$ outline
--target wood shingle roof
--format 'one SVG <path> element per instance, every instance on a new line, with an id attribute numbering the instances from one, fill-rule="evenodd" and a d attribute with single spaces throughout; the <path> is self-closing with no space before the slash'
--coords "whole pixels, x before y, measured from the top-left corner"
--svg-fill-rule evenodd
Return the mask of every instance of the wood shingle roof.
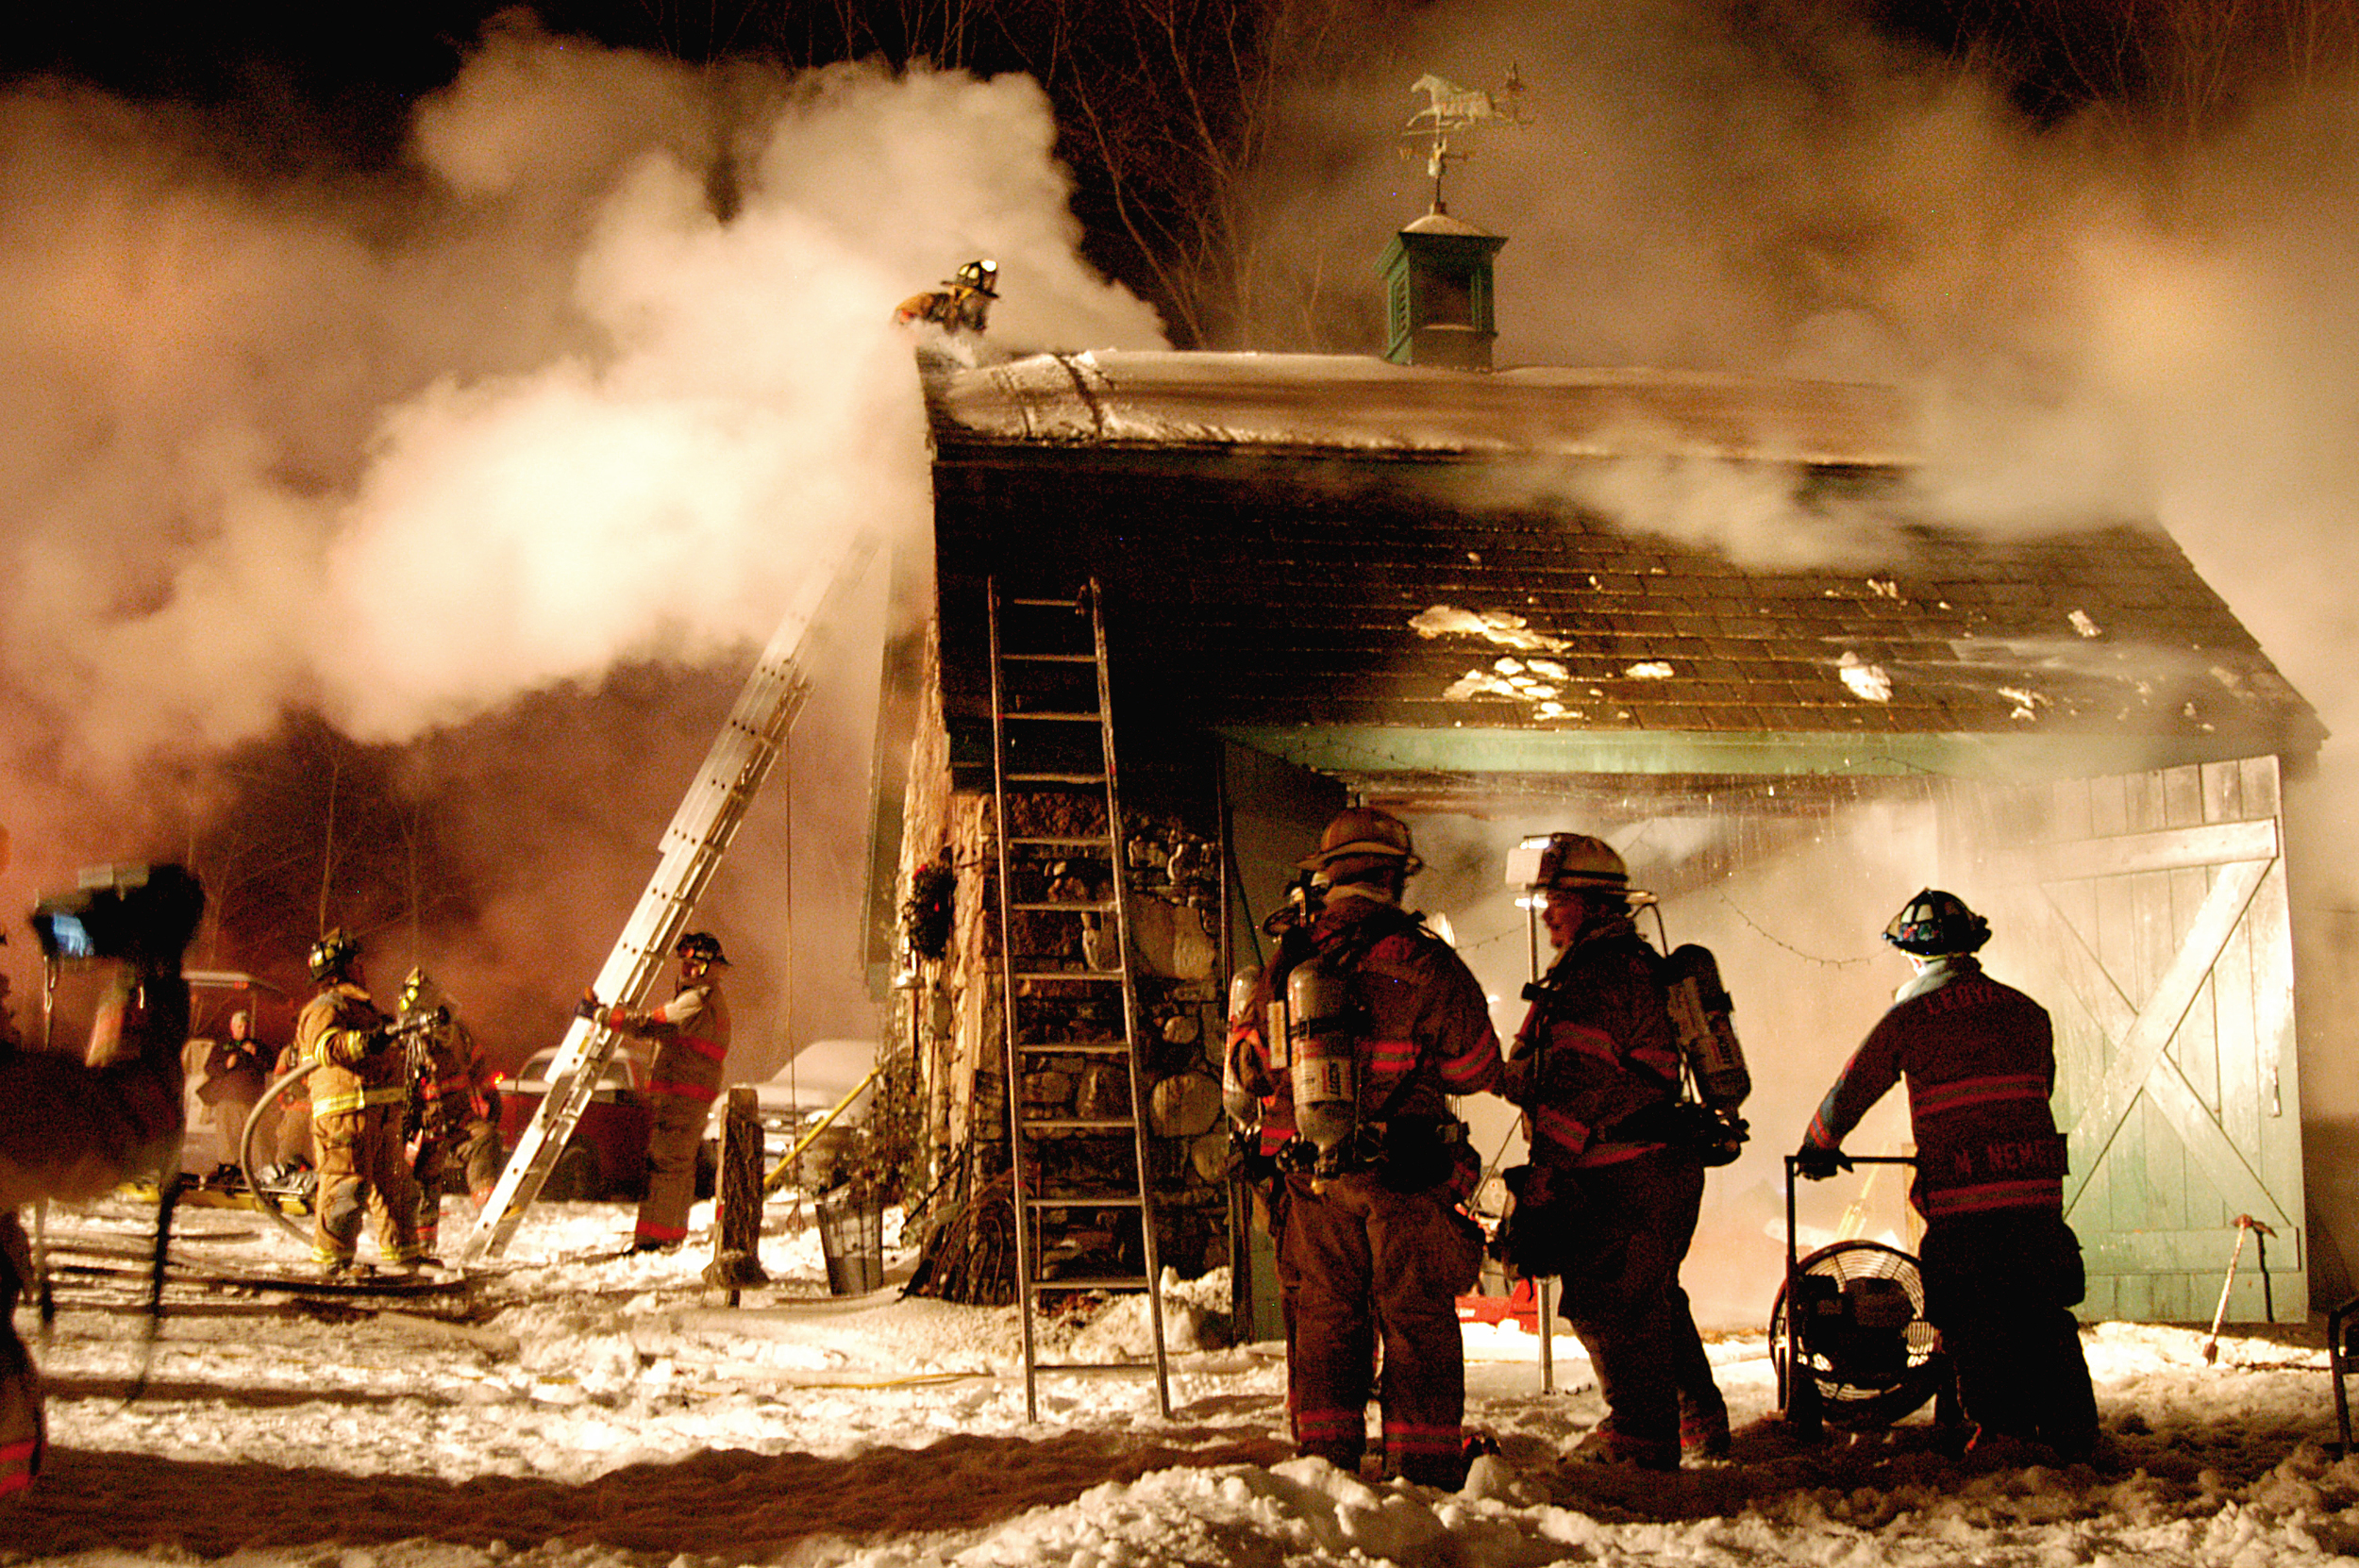
<path id="1" fill-rule="evenodd" d="M 1909 512 L 1899 401 L 1877 389 L 1629 373 L 1469 375 L 1346 358 L 1171 355 L 1043 356 L 930 379 L 945 705 L 958 733 L 988 709 L 979 593 L 983 577 L 1098 575 L 1107 585 L 1121 701 L 1332 772 L 2067 773 L 2316 747 L 2315 715 L 2166 534 L 2130 520 L 2034 538 L 1990 539 Z M 1683 501 L 1643 528 L 1616 519 L 1615 486 L 1633 475 L 1685 487 Z M 1714 537 L 1719 515 L 1756 509 L 1765 484 L 1788 500 L 1728 546 Z"/>

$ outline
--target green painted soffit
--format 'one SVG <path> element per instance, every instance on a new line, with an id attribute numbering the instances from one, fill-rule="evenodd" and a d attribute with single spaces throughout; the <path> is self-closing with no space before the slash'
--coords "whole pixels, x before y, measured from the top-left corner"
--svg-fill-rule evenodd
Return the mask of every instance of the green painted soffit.
<path id="1" fill-rule="evenodd" d="M 2277 749 L 2262 738 L 2186 737 L 1911 734 L 1736 733 L 1452 728 L 1339 725 L 1310 726 L 1222 726 L 1216 731 L 1229 741 L 1323 773 L 1569 774 L 1931 776 L 1980 778 L 2048 778 L 2091 776 L 2234 759 Z"/>

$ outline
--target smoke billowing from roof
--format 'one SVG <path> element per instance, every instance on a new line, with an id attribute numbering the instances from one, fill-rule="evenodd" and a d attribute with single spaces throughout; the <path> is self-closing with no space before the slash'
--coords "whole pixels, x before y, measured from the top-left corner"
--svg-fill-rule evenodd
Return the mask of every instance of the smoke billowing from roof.
<path id="1" fill-rule="evenodd" d="M 994 338 L 1156 345 L 1153 312 L 1081 263 L 1046 101 L 1029 80 L 845 67 L 793 77 L 743 66 L 696 69 L 499 23 L 449 88 L 420 102 L 399 157 L 377 173 L 259 173 L 246 149 L 208 142 L 189 117 L 56 83 L 0 96 L 0 484 L 11 511 L 0 556 L 0 773 L 8 778 L 16 892 L 79 863 L 186 845 L 231 792 L 203 782 L 216 759 L 309 709 L 364 743 L 452 733 L 441 779 L 510 777 L 485 805 L 523 825 L 505 854 L 550 851 L 540 824 L 563 815 L 580 830 L 566 865 L 512 892 L 544 902 L 560 884 L 610 888 L 615 910 L 501 911 L 500 828 L 476 823 L 477 921 L 560 988 L 586 976 L 646 874 L 660 813 L 602 843 L 571 769 L 504 769 L 482 751 L 585 722 L 509 711 L 527 692 L 596 690 L 617 665 L 707 664 L 733 686 L 807 575 L 863 530 L 886 542 L 920 539 L 929 483 L 912 339 L 892 308 L 975 255 L 995 257 L 1004 281 Z M 579 755 L 648 771 L 622 794 L 678 797 L 713 727 L 688 735 Z M 840 654 L 873 688 L 882 594 L 866 594 L 867 644 Z M 827 818 L 866 819 L 865 768 L 848 766 L 819 786 L 859 797 Z M 420 953 L 471 997 L 476 977 Z M 624 734 L 651 733 L 626 693 Z M 552 940 L 549 923 L 599 926 Z"/>
<path id="2" fill-rule="evenodd" d="M 115 756 L 178 740 L 217 745 L 257 733 L 288 703 L 313 703 L 360 738 L 398 738 L 494 709 L 522 691 L 595 676 L 626 655 L 699 659 L 768 634 L 792 583 L 857 528 L 903 530 L 924 513 L 926 475 L 909 341 L 888 322 L 893 302 L 973 252 L 996 254 L 1010 281 L 1001 328 L 1152 342 L 1152 315 L 1079 264 L 1044 106 L 1028 82 L 843 69 L 793 82 L 744 73 L 719 75 L 510 29 L 496 33 L 452 88 L 420 106 L 405 166 L 365 191 L 239 178 L 158 117 L 65 91 L 19 93 L 3 108 L 10 380 L 6 445 L 19 512 L 6 655 L 12 677 L 81 716 L 78 739 Z M 714 168 L 734 182 L 734 215 L 714 214 Z"/>

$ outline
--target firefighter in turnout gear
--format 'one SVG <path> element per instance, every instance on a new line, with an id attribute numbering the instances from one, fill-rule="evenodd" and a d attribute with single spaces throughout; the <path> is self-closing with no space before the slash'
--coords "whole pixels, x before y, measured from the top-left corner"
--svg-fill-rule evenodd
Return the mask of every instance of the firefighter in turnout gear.
<path id="1" fill-rule="evenodd" d="M 581 1012 L 618 1033 L 658 1042 L 647 1090 L 654 1107 L 650 1132 L 648 1191 L 638 1210 L 633 1247 L 641 1251 L 674 1246 L 685 1238 L 694 1186 L 697 1151 L 712 1103 L 721 1089 L 730 1040 L 730 1014 L 716 968 L 728 965 L 717 938 L 707 932 L 689 932 L 677 942 L 678 985 L 674 997 L 658 1009 L 640 1013 L 586 999 Z"/>
<path id="2" fill-rule="evenodd" d="M 203 912 L 203 891 L 180 867 L 142 867 L 115 886 L 116 909 L 132 917 L 115 926 L 129 942 L 100 941 L 61 950 L 42 932 L 49 957 L 120 959 L 123 970 L 99 1006 L 86 1059 L 21 1045 L 11 1035 L 0 1038 L 0 1505 L 31 1485 L 45 1458 L 45 1432 L 39 1374 L 12 1325 L 17 1299 L 32 1284 L 30 1250 L 16 1210 L 47 1197 L 76 1203 L 98 1198 L 135 1175 L 159 1176 L 176 1162 L 184 1122 L 182 1054 L 190 1026 L 190 991 L 181 976 L 180 955 Z M 89 901 L 87 876 L 83 892 L 66 898 L 71 905 Z"/>
<path id="3" fill-rule="evenodd" d="M 1464 1349 L 1454 1301 L 1476 1282 L 1481 1262 L 1481 1230 L 1459 1207 L 1479 1182 L 1481 1162 L 1447 1098 L 1493 1089 L 1500 1064 L 1482 988 L 1455 953 L 1400 904 L 1405 880 L 1419 867 L 1406 825 L 1386 811 L 1356 807 L 1334 817 L 1302 869 L 1313 874 L 1297 920 L 1232 1026 L 1230 1072 L 1261 1103 L 1259 1126 L 1277 1165 L 1267 1191 L 1288 1329 L 1288 1412 L 1297 1450 L 1356 1473 L 1367 1444 L 1364 1411 L 1373 1392 L 1381 1410 L 1383 1471 L 1414 1482 L 1454 1490 L 1464 1478 Z"/>
<path id="4" fill-rule="evenodd" d="M 421 1197 L 417 1227 L 420 1247 L 429 1255 L 437 1249 L 442 1197 L 450 1174 L 461 1173 L 473 1206 L 479 1214 L 496 1184 L 501 1166 L 493 1073 L 470 1031 L 423 967 L 411 968 L 399 993 L 399 1022 L 414 1030 L 408 1043 L 414 1067 L 412 1087 L 418 1140 L 411 1166 Z"/>
<path id="5" fill-rule="evenodd" d="M 1704 1183 L 1702 1160 L 1672 1129 L 1682 1062 L 1656 953 L 1635 930 L 1627 868 L 1618 853 L 1595 837 L 1563 831 L 1528 842 L 1510 859 L 1507 881 L 1536 899 L 1556 958 L 1544 979 L 1527 990 L 1533 1004 L 1509 1053 L 1501 1093 L 1524 1109 L 1531 1159 L 1514 1182 L 1517 1201 L 1509 1220 L 1508 1261 L 1522 1274 L 1561 1278 L 1560 1312 L 1590 1356 L 1607 1409 L 1606 1418 L 1575 1457 L 1652 1470 L 1677 1470 L 1683 1445 L 1713 1457 L 1727 1452 L 1727 1406 L 1715 1384 L 1678 1275 L 1698 1224 Z"/>
<path id="6" fill-rule="evenodd" d="M 1988 939 L 1988 924 L 1951 893 L 1927 888 L 1911 899 L 1886 927 L 1883 939 L 1908 957 L 1915 974 L 1840 1074 L 1810 1124 L 1796 1161 L 1806 1179 L 1824 1179 L 1844 1165 L 1840 1142 L 1884 1093 L 1905 1078 L 1917 1166 L 1910 1198 L 1927 1224 L 1919 1248 L 1927 1312 L 1955 1367 L 1969 1444 L 2004 1447 L 2003 1440 L 2044 1445 L 2067 1462 L 2089 1457 L 2099 1429 L 2091 1383 L 2071 1308 L 2085 1293 L 2080 1244 L 2061 1215 L 2067 1150 L 2049 1109 L 2055 1073 L 2050 1018 L 2032 998 L 1985 976 L 1975 955 Z"/>
<path id="7" fill-rule="evenodd" d="M 297 1015 L 293 1043 L 300 1060 L 319 1064 L 308 1079 L 316 1165 L 313 1261 L 325 1272 L 334 1276 L 352 1270 L 364 1211 L 372 1221 L 385 1263 L 412 1270 L 425 1260 L 417 1231 L 420 1198 L 404 1149 L 404 1126 L 411 1089 L 406 1055 L 392 1027 L 393 1021 L 376 1008 L 366 988 L 359 942 L 339 926 L 323 935 L 309 953 L 309 972 L 319 990 Z"/>
<path id="8" fill-rule="evenodd" d="M 895 323 L 906 325 L 916 320 L 930 323 L 954 335 L 964 332 L 979 335 L 986 330 L 991 305 L 996 300 L 995 282 L 998 268 L 995 260 L 977 259 L 962 265 L 953 279 L 946 280 L 940 290 L 922 292 L 902 302 L 895 311 Z"/>

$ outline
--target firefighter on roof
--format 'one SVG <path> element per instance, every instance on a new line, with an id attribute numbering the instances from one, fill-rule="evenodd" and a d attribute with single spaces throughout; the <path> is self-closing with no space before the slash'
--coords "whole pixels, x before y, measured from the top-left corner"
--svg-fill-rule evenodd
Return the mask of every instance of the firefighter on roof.
<path id="1" fill-rule="evenodd" d="M 980 336 L 987 327 L 990 307 L 998 298 L 995 290 L 997 268 L 995 261 L 979 259 L 962 264 L 953 279 L 946 280 L 940 290 L 920 292 L 900 303 L 894 319 L 900 325 L 921 320 L 935 325 L 953 335 L 967 331 Z"/>
<path id="2" fill-rule="evenodd" d="M 1919 1251 L 1927 1311 L 1956 1368 L 1969 1445 L 2001 1450 L 2008 1442 L 2044 1444 L 2066 1462 L 2087 1458 L 2096 1443 L 2098 1414 L 2071 1307 L 2085 1293 L 2080 1244 L 2061 1215 L 2066 1149 L 2049 1109 L 2055 1073 L 2050 1018 L 2032 998 L 1985 976 L 1975 955 L 1989 938 L 1988 924 L 1949 892 L 1926 888 L 1910 900 L 1884 929 L 1883 939 L 1909 958 L 1916 975 L 1857 1049 L 1814 1116 L 1796 1159 L 1806 1179 L 1825 1179 L 1845 1164 L 1839 1144 L 1870 1107 L 1905 1077 L 1917 1163 L 1910 1199 L 1927 1222 Z"/>
<path id="3" fill-rule="evenodd" d="M 476 1211 L 480 1212 L 496 1183 L 502 1162 L 496 1130 L 494 1076 L 471 1032 L 424 968 L 412 967 L 399 995 L 399 1020 L 416 1029 L 411 1041 L 418 1128 L 412 1169 L 420 1193 L 418 1229 L 421 1248 L 432 1254 L 438 1243 L 441 1201 L 449 1175 L 461 1174 Z"/>
<path id="4" fill-rule="evenodd" d="M 318 990 L 297 1017 L 293 1045 L 301 1060 L 319 1063 L 308 1079 L 316 1162 L 314 1262 L 329 1276 L 352 1270 L 365 1207 L 386 1263 L 410 1270 L 425 1260 L 417 1231 L 419 1194 L 405 1155 L 403 1126 L 410 1093 L 406 1057 L 391 1029 L 393 1021 L 376 1008 L 366 988 L 359 942 L 338 926 L 324 934 L 310 950 L 307 968 Z"/>
<path id="5" fill-rule="evenodd" d="M 1298 1451 L 1356 1473 L 1367 1443 L 1364 1411 L 1373 1392 L 1380 1404 L 1385 1474 L 1454 1491 L 1464 1478 L 1464 1349 L 1454 1304 L 1481 1271 L 1482 1234 L 1458 1206 L 1480 1181 L 1480 1162 L 1447 1097 L 1492 1089 L 1500 1062 L 1482 989 L 1454 952 L 1400 904 L 1405 880 L 1419 867 L 1405 823 L 1385 811 L 1356 807 L 1334 817 L 1301 869 L 1313 873 L 1300 923 L 1292 927 L 1232 1027 L 1230 1074 L 1258 1103 L 1263 1140 L 1278 1159 L 1267 1191 L 1288 1328 L 1289 1416 Z"/>
<path id="6" fill-rule="evenodd" d="M 1726 1454 L 1730 1425 L 1678 1276 L 1698 1220 L 1704 1165 L 1673 1133 L 1669 1114 L 1680 1098 L 1681 1059 L 1656 953 L 1635 930 L 1627 867 L 1618 853 L 1595 837 L 1562 831 L 1526 843 L 1509 859 L 1508 883 L 1543 901 L 1540 914 L 1557 956 L 1545 978 L 1527 991 L 1533 1003 L 1504 1066 L 1502 1093 L 1524 1109 L 1531 1149 L 1509 1223 L 1509 1261 L 1523 1274 L 1561 1277 L 1560 1312 L 1589 1354 L 1609 1413 L 1575 1457 L 1652 1470 L 1677 1470 L 1684 1445 L 1709 1458 Z"/>
<path id="7" fill-rule="evenodd" d="M 582 1012 L 618 1033 L 659 1042 L 647 1089 L 655 1107 L 650 1133 L 648 1191 L 639 1209 L 634 1236 L 635 1250 L 673 1247 L 685 1238 L 694 1192 L 697 1153 L 711 1104 L 721 1089 L 730 1040 L 730 1013 L 716 968 L 728 965 L 717 938 L 708 932 L 690 932 L 679 938 L 673 951 L 678 961 L 678 987 L 672 1000 L 650 1011 L 635 1012 L 619 1007 L 601 1009 L 593 999 L 585 1000 Z"/>

